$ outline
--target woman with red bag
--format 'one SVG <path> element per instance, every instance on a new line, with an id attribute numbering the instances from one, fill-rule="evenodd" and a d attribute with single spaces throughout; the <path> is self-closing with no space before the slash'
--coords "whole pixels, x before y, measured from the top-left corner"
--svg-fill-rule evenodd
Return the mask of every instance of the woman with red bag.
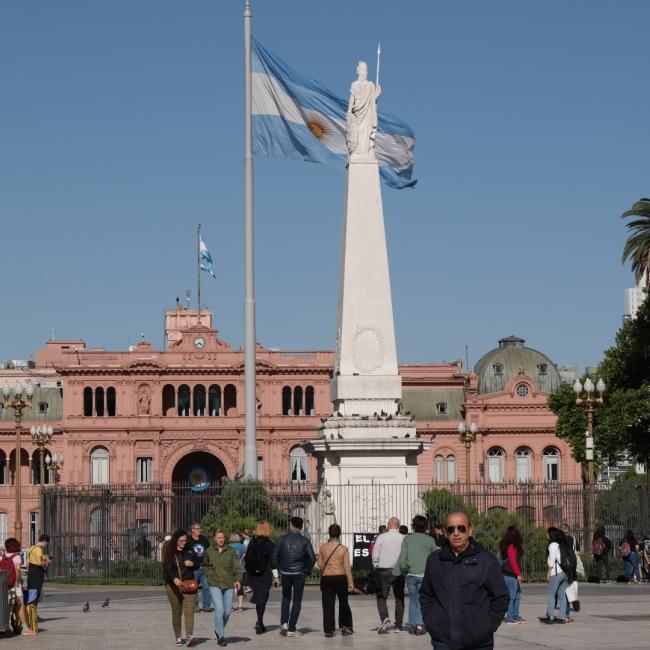
<path id="1" fill-rule="evenodd" d="M 185 643 L 188 648 L 196 644 L 197 639 L 193 636 L 194 626 L 194 610 L 197 596 L 198 584 L 195 578 L 195 571 L 199 566 L 198 559 L 191 548 L 186 548 L 188 537 L 186 531 L 178 529 L 170 538 L 163 547 L 162 557 L 166 581 L 166 593 L 171 605 L 172 615 L 172 623 L 176 640 L 176 646 L 183 646 L 181 621 L 183 614 L 185 618 L 185 629 L 187 636 Z"/>

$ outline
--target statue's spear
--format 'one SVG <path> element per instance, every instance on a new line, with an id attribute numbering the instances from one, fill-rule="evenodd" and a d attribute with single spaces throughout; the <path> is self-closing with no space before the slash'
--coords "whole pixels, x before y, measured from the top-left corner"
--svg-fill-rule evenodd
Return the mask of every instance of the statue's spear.
<path id="1" fill-rule="evenodd" d="M 378 44 L 377 55 L 376 78 L 376 84 L 378 87 L 379 83 L 380 60 L 381 52 L 380 43 Z"/>

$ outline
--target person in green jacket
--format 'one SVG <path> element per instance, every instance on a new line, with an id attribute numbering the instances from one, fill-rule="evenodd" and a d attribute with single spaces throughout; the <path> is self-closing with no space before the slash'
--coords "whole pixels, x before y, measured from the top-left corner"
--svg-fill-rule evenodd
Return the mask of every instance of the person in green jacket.
<path id="1" fill-rule="evenodd" d="M 412 527 L 414 532 L 406 536 L 402 542 L 400 555 L 393 571 L 394 576 L 404 575 L 409 594 L 409 608 L 408 617 L 410 634 L 423 635 L 427 632 L 424 627 L 420 605 L 419 591 L 423 579 L 427 558 L 436 548 L 435 542 L 431 536 L 426 533 L 428 525 L 427 518 L 421 515 L 416 515 L 412 521 Z"/>
<path id="2" fill-rule="evenodd" d="M 202 567 L 206 576 L 212 601 L 215 608 L 215 636 L 219 646 L 226 646 L 227 644 L 224 634 L 226 625 L 231 612 L 234 593 L 240 588 L 242 576 L 241 563 L 234 549 L 226 544 L 226 537 L 223 531 L 216 530 L 214 536 L 215 544 L 206 550 Z"/>

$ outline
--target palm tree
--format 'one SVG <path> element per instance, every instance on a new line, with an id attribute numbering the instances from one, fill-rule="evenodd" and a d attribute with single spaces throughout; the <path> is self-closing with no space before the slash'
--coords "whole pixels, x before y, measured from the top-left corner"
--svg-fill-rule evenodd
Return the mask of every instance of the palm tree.
<path id="1" fill-rule="evenodd" d="M 622 214 L 620 218 L 635 217 L 640 217 L 627 223 L 626 227 L 630 234 L 624 246 L 622 257 L 622 263 L 626 263 L 629 258 L 631 262 L 631 267 L 637 282 L 644 278 L 649 276 L 650 270 L 650 198 L 641 198 L 632 208 Z"/>

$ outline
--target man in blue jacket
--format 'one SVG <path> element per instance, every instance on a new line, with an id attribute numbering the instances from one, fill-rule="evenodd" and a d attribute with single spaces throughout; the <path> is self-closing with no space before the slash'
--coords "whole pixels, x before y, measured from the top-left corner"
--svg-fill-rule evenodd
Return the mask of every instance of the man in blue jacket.
<path id="1" fill-rule="evenodd" d="M 495 556 L 487 551 L 471 537 L 472 531 L 471 523 L 466 513 L 457 511 L 449 513 L 445 522 L 446 542 L 438 553 L 433 553 L 428 557 L 420 593 L 420 601 L 424 624 L 431 637 L 434 650 L 492 650 L 494 646 L 493 636 L 503 619 L 509 604 L 508 590 L 500 567 Z"/>

